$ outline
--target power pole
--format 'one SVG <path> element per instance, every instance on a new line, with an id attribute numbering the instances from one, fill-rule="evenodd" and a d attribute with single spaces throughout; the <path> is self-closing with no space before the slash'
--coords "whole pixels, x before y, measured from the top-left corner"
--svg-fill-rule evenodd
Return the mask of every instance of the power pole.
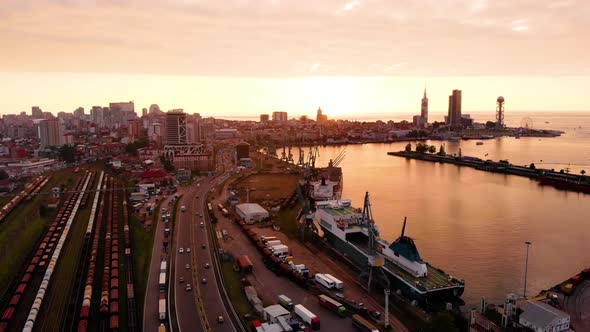
<path id="1" fill-rule="evenodd" d="M 525 269 L 524 288 L 523 297 L 526 298 L 527 281 L 528 267 L 529 248 L 532 243 L 528 241 L 525 242 L 526 246 L 526 256 Z"/>

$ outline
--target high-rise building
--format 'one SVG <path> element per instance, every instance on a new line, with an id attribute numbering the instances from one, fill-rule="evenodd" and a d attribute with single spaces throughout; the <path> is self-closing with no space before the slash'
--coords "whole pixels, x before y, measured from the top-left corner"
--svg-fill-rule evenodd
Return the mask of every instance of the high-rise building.
<path id="1" fill-rule="evenodd" d="M 428 123 L 428 99 L 427 97 L 426 86 L 424 90 L 424 95 L 421 102 L 421 113 L 420 115 L 422 118 L 422 120 L 425 127 Z"/>
<path id="2" fill-rule="evenodd" d="M 269 114 L 261 114 L 260 117 L 260 122 L 263 123 L 267 123 L 269 120 L 270 119 Z"/>
<path id="3" fill-rule="evenodd" d="M 34 119 L 42 119 L 43 117 L 43 112 L 40 107 L 36 106 L 33 106 L 31 112 L 33 120 Z"/>
<path id="4" fill-rule="evenodd" d="M 142 117 L 146 117 L 148 113 L 148 109 L 146 108 L 142 108 Z"/>
<path id="5" fill-rule="evenodd" d="M 286 122 L 288 117 L 287 114 L 287 112 L 278 112 L 278 111 L 272 113 L 272 121 L 275 122 Z"/>
<path id="6" fill-rule="evenodd" d="M 182 109 L 176 109 L 166 112 L 166 144 L 171 145 L 186 144 L 188 143 L 187 134 L 187 122 L 186 115 Z"/>
<path id="7" fill-rule="evenodd" d="M 449 104 L 447 120 L 447 124 L 452 125 L 457 125 L 457 126 L 461 125 L 461 112 L 462 94 L 461 90 L 455 89 L 449 97 Z"/>
<path id="8" fill-rule="evenodd" d="M 77 118 L 83 118 L 85 114 L 85 111 L 83 107 L 78 107 L 73 113 L 74 117 Z"/>
<path id="9" fill-rule="evenodd" d="M 131 138 L 136 138 L 140 136 L 141 125 L 139 119 L 131 119 L 133 120 L 128 120 L 127 125 L 128 132 L 128 136 Z"/>
<path id="10" fill-rule="evenodd" d="M 128 102 L 119 102 L 109 103 L 109 109 L 112 111 L 117 111 L 117 110 L 125 113 L 130 112 L 134 112 L 134 103 L 135 102 L 132 101 Z"/>
<path id="11" fill-rule="evenodd" d="M 157 104 L 154 104 L 150 105 L 148 114 L 151 115 L 157 115 L 162 114 L 162 112 Z"/>
<path id="12" fill-rule="evenodd" d="M 54 119 L 43 120 L 39 122 L 38 131 L 38 136 L 40 140 L 40 147 L 44 148 L 48 146 L 57 146 L 62 145 L 62 136 L 61 127 L 58 118 L 52 118 Z"/>

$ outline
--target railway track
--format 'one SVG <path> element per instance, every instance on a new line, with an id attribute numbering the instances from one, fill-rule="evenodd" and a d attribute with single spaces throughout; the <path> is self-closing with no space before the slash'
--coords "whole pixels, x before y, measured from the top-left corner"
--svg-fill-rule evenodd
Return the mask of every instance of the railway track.
<path id="1" fill-rule="evenodd" d="M 53 222 L 45 233 L 36 250 L 13 293 L 10 301 L 3 312 L 0 322 L 0 330 L 4 330 L 9 328 L 18 329 L 24 325 L 23 331 L 31 331 L 34 325 L 45 296 L 46 291 L 59 258 L 63 246 L 67 238 L 71 224 L 75 218 L 82 198 L 79 193 L 73 193 L 67 197 Z M 75 186 L 75 192 L 86 190 L 90 179 L 90 172 L 79 178 Z M 38 179 L 36 185 L 30 186 L 28 195 L 47 179 Z M 30 307 L 28 316 L 24 316 L 25 310 Z"/>

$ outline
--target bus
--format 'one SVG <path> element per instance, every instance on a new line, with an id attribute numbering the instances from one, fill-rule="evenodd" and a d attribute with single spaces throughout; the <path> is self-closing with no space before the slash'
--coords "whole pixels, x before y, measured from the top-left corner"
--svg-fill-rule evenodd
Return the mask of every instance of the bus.
<path id="1" fill-rule="evenodd" d="M 218 210 L 221 211 L 225 208 L 224 207 L 220 202 L 217 206 Z"/>
<path id="2" fill-rule="evenodd" d="M 352 315 L 352 325 L 358 330 L 364 332 L 379 332 L 379 330 L 365 319 L 357 314 Z"/>

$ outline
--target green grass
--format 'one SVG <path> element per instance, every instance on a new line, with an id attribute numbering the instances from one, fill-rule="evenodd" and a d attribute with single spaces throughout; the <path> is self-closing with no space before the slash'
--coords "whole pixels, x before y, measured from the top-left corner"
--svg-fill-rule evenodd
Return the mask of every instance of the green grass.
<path id="1" fill-rule="evenodd" d="M 249 314 L 253 316 L 257 315 L 252 306 L 246 297 L 241 288 L 240 273 L 234 271 L 232 263 L 226 263 L 222 263 L 222 271 L 224 279 L 224 284 L 232 305 L 238 313 L 241 320 L 245 314 Z"/>
<path id="2" fill-rule="evenodd" d="M 152 225 L 149 230 L 145 229 L 138 218 L 134 215 L 130 214 L 129 224 L 132 247 L 134 280 L 135 296 L 137 306 L 136 307 L 138 314 L 138 323 L 143 322 L 143 312 L 144 300 L 146 289 L 152 252 L 154 243 L 155 233 L 159 220 L 159 216 L 161 203 L 156 206 L 152 221 Z"/>
<path id="3" fill-rule="evenodd" d="M 2 267 L 0 270 L 0 295 L 5 293 L 13 280 L 19 277 L 26 263 L 26 260 L 34 248 L 32 244 L 38 241 L 44 232 L 46 226 L 52 222 L 59 209 L 48 209 L 45 216 L 40 216 L 38 210 L 39 207 L 46 202 L 53 187 L 65 184 L 67 188 L 71 188 L 75 183 L 74 179 L 79 175 L 73 175 L 70 170 L 62 170 L 51 174 L 51 178 L 41 192 L 44 195 L 38 195 L 30 201 L 25 201 L 18 206 L 5 220 L 0 223 L 0 262 L 2 262 Z M 61 203 L 65 200 L 64 196 Z"/>
<path id="4" fill-rule="evenodd" d="M 298 205 L 293 208 L 282 208 L 274 218 L 276 225 L 280 226 L 282 232 L 290 238 L 295 238 L 299 236 L 299 232 L 298 223 L 296 219 L 298 215 L 300 209 Z"/>

